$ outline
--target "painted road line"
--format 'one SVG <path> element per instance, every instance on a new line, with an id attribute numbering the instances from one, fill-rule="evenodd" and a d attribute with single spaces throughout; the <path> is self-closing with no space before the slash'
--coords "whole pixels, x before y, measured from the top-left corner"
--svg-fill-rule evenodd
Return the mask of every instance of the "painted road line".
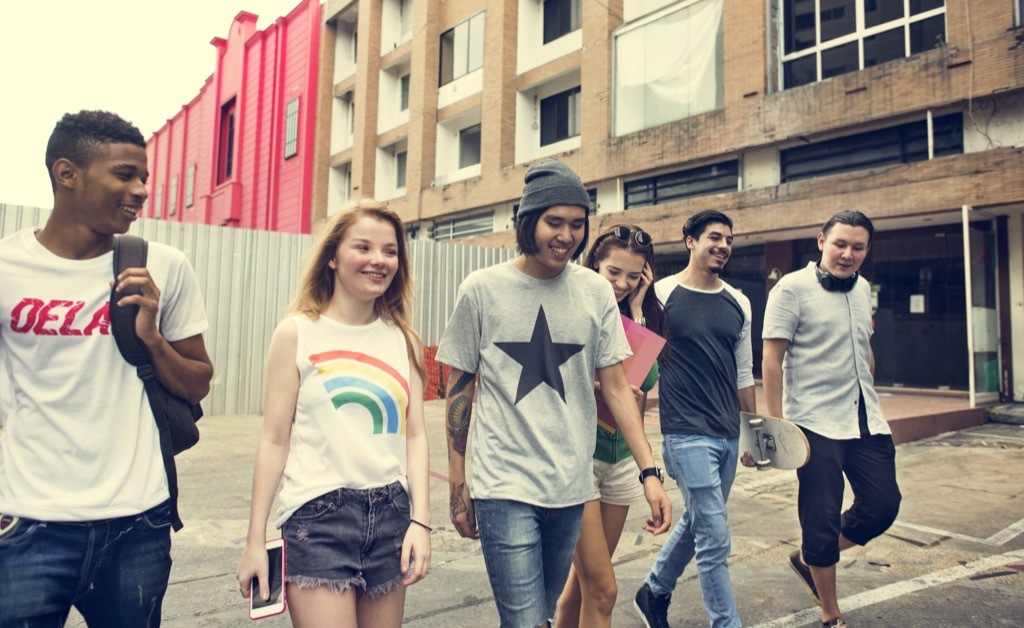
<path id="1" fill-rule="evenodd" d="M 895 583 L 861 593 L 839 600 L 839 607 L 847 612 L 889 600 L 922 590 L 964 579 L 976 574 L 1020 560 L 1024 558 L 1024 550 L 1013 551 L 980 559 L 974 562 L 944 569 L 911 579 Z M 816 607 L 757 625 L 752 628 L 787 628 L 820 622 L 821 610 Z"/>

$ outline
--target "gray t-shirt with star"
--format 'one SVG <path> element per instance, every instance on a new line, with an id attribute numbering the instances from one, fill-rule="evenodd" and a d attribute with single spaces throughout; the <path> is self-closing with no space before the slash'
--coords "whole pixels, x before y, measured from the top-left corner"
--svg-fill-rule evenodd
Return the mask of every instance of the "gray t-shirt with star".
<path id="1" fill-rule="evenodd" d="M 437 361 L 479 376 L 476 405 L 471 424 L 469 480 L 473 499 L 507 499 L 545 507 L 562 507 L 583 503 L 593 497 L 592 464 L 596 433 L 595 370 L 619 363 L 631 355 L 610 283 L 592 271 L 572 264 L 556 277 L 545 281 L 523 274 L 510 261 L 472 273 L 461 285 L 455 308 L 438 347 Z"/>

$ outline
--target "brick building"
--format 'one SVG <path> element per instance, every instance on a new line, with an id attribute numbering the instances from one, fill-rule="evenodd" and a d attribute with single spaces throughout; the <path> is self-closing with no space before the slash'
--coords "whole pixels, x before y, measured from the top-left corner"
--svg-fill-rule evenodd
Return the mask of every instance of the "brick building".
<path id="1" fill-rule="evenodd" d="M 147 185 L 150 199 L 145 210 L 147 216 L 178 221 L 297 233 L 309 233 L 312 202 L 321 23 L 320 4 L 315 0 L 301 0 L 294 9 L 261 31 L 257 31 L 257 16 L 243 11 L 235 17 L 226 38 L 215 37 L 211 42 L 216 51 L 216 67 L 196 96 L 148 140 L 147 151 L 151 175 Z"/>
<path id="2" fill-rule="evenodd" d="M 727 278 L 751 297 L 758 336 L 766 294 L 778 277 L 818 257 L 813 238 L 828 215 L 841 209 L 860 209 L 876 220 L 876 240 L 864 270 L 877 294 L 875 349 L 879 385 L 973 391 L 979 399 L 1024 398 L 1024 341 L 1024 294 L 1024 35 L 1021 0 L 551 0 L 328 0 L 324 3 L 318 159 L 330 165 L 315 172 L 314 223 L 335 211 L 350 197 L 375 196 L 402 214 L 415 238 L 465 238 L 466 243 L 513 247 L 512 218 L 527 166 L 548 155 L 574 166 L 592 192 L 592 230 L 622 222 L 640 224 L 655 237 L 660 276 L 686 265 L 680 227 L 687 216 L 706 208 L 724 209 L 735 220 L 737 239 Z M 760 341 L 755 339 L 755 368 L 759 368 Z"/>

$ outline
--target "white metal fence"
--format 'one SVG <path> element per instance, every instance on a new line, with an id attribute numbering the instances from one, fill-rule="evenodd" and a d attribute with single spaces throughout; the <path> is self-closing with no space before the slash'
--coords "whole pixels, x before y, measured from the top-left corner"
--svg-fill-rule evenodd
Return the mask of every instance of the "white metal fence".
<path id="1" fill-rule="evenodd" d="M 149 240 L 165 243 L 185 252 L 194 268 L 205 299 L 210 325 L 204 337 L 215 369 L 211 392 L 202 405 L 208 414 L 261 413 L 265 355 L 271 333 L 285 311 L 294 292 L 307 255 L 314 242 L 313 236 L 270 232 L 144 219 L 134 224 L 132 232 Z M 410 245 L 415 294 L 413 323 L 426 346 L 436 346 L 453 307 L 459 285 L 470 271 L 513 258 L 515 251 L 415 240 Z M 25 228 L 44 225 L 50 210 L 0 203 L 0 238 Z"/>

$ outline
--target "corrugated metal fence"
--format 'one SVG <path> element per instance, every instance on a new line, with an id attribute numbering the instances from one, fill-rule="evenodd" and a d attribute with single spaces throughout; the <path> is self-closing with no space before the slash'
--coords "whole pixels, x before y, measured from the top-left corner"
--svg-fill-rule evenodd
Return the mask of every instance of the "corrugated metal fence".
<path id="1" fill-rule="evenodd" d="M 131 232 L 150 240 L 165 243 L 183 251 L 192 263 L 205 299 L 210 325 L 204 339 L 216 369 L 211 391 L 203 405 L 208 414 L 261 413 L 265 355 L 270 336 L 293 295 L 307 255 L 314 242 L 313 236 L 269 232 L 145 219 L 137 222 Z M 513 258 L 514 251 L 423 241 L 409 243 L 415 288 L 414 323 L 426 346 L 437 345 L 453 306 L 459 285 L 470 271 Z M 0 238 L 22 229 L 44 224 L 51 210 L 0 204 Z"/>

